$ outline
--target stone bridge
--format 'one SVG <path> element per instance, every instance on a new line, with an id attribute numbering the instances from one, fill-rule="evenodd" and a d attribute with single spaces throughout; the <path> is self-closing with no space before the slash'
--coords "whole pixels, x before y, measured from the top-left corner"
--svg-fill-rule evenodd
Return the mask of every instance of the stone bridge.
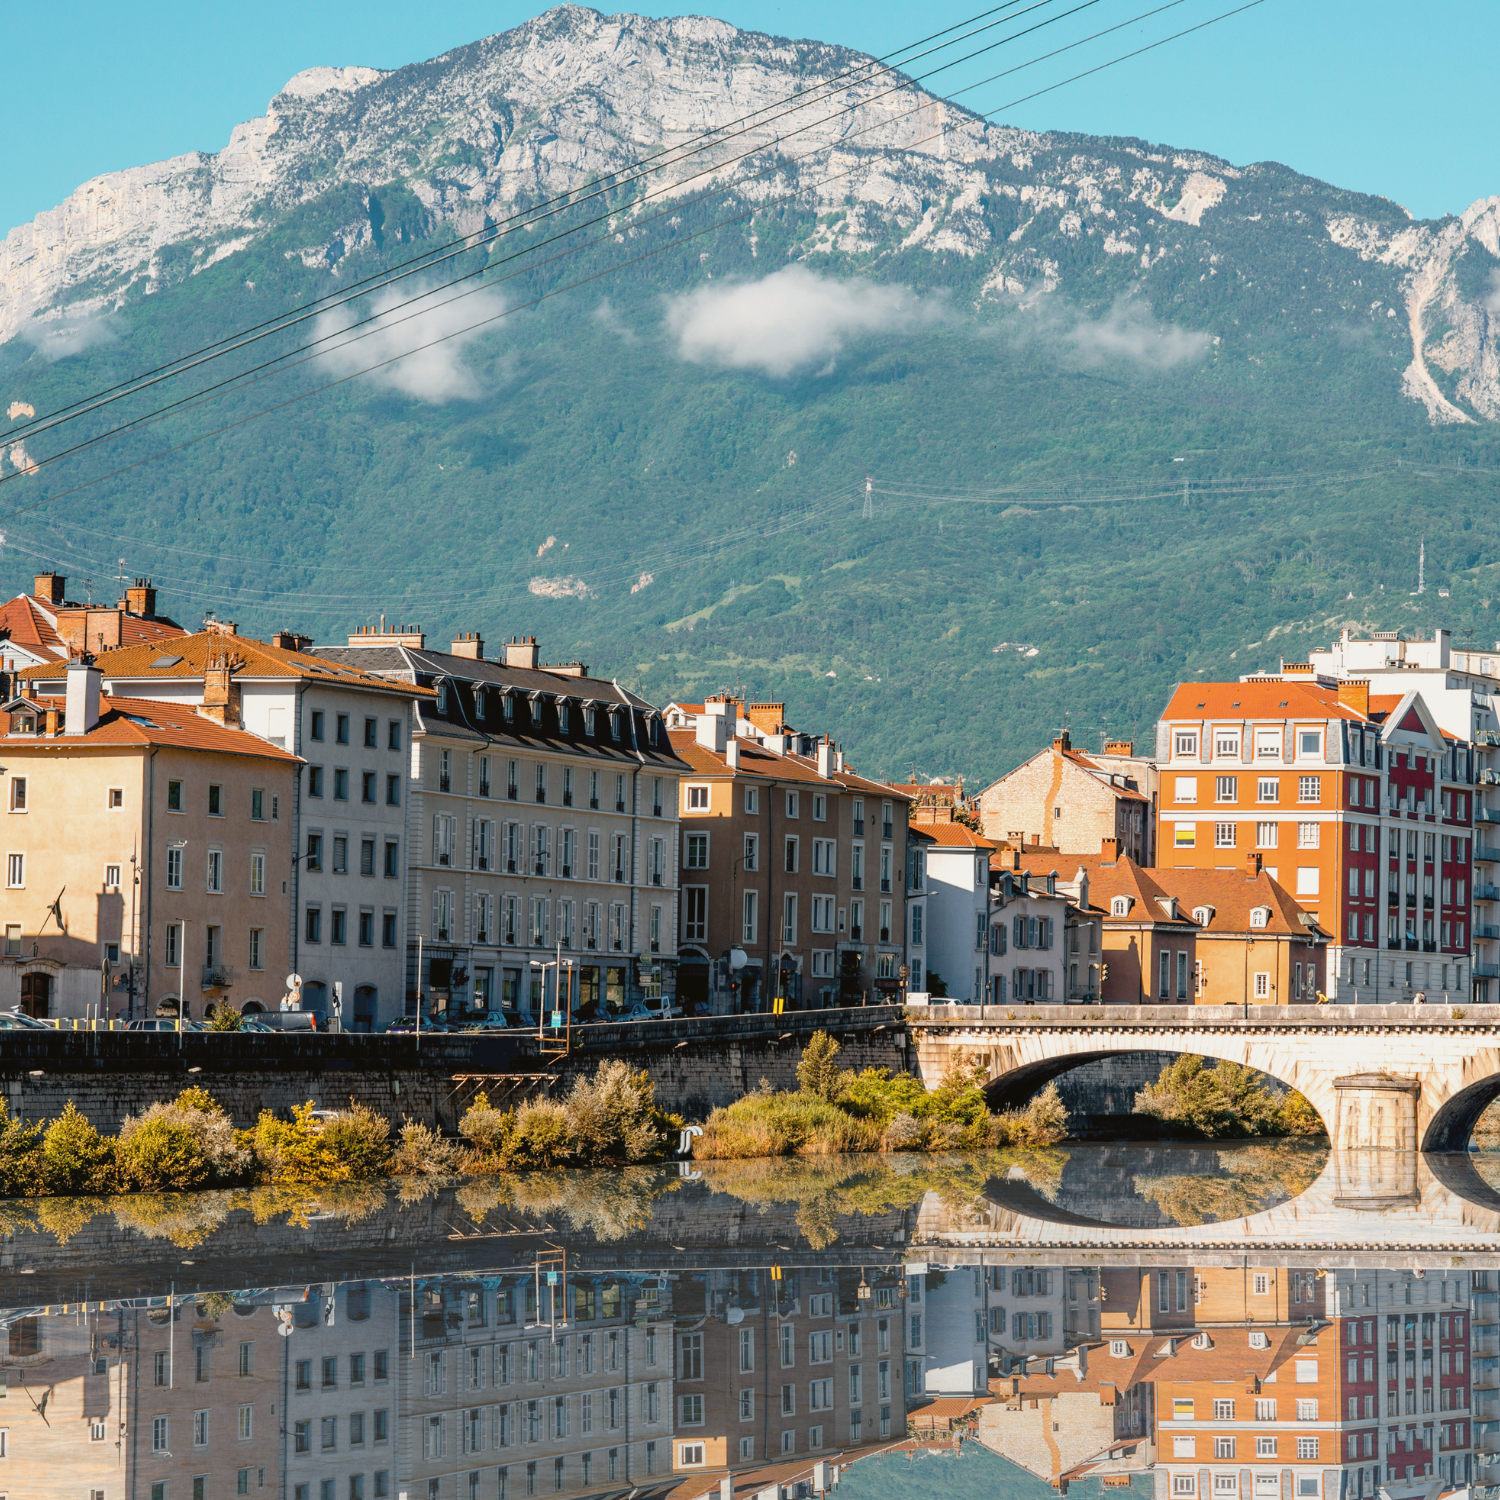
<path id="1" fill-rule="evenodd" d="M 1247 1065 L 1302 1093 L 1321 1115 L 1334 1148 L 1442 1152 L 1464 1150 L 1479 1114 L 1500 1092 L 1500 1006 L 1065 1006 L 1007 1007 L 939 1004 L 907 1007 L 917 1067 L 930 1088 L 937 1085 L 958 1053 L 984 1061 L 988 1074 L 987 1091 L 995 1107 L 1022 1103 L 1058 1075 L 1088 1062 L 1125 1053 L 1162 1052 L 1197 1054 Z"/>
<path id="2" fill-rule="evenodd" d="M 1151 1227 L 1111 1224 L 1057 1208 L 1019 1175 L 989 1183 L 976 1208 L 929 1192 L 920 1206 L 906 1256 L 949 1264 L 966 1263 L 1080 1265 L 1243 1265 L 1412 1269 L 1430 1272 L 1500 1267 L 1500 1193 L 1478 1174 L 1468 1154 L 1424 1156 L 1405 1151 L 1332 1151 L 1319 1177 L 1303 1193 L 1257 1213 L 1219 1222 Z"/>

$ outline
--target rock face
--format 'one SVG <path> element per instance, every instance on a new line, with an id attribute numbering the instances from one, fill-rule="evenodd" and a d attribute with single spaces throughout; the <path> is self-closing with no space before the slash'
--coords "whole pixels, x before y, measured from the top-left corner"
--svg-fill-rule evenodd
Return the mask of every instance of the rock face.
<path id="1" fill-rule="evenodd" d="M 1282 320 L 1364 322 L 1363 336 L 1394 315 L 1411 345 L 1400 387 L 1436 424 L 1500 419 L 1500 361 L 1493 328 L 1500 309 L 1500 198 L 1481 200 L 1459 217 L 1419 224 L 1389 201 L 1342 192 L 1269 163 L 1242 169 L 1205 155 L 1126 142 L 998 127 L 843 48 L 771 37 L 700 17 L 661 21 L 563 6 L 515 29 L 394 72 L 321 66 L 296 75 L 259 118 L 236 127 L 222 152 L 192 154 L 94 179 L 0 244 L 0 342 L 34 322 L 96 314 L 233 255 L 315 203 L 317 231 L 293 251 L 309 267 L 334 269 L 353 251 L 430 232 L 466 233 L 718 129 L 719 143 L 651 178 L 639 191 L 689 199 L 732 172 L 735 201 L 754 209 L 793 192 L 819 224 L 791 250 L 793 257 L 858 264 L 878 277 L 881 261 L 914 251 L 981 270 L 976 298 L 1025 301 L 1054 292 L 1085 300 L 1147 293 L 1190 279 L 1257 291 Z M 819 101 L 798 108 L 785 103 L 799 90 Z M 654 210 L 639 198 L 621 217 Z M 853 82 L 820 89 L 856 69 Z"/>

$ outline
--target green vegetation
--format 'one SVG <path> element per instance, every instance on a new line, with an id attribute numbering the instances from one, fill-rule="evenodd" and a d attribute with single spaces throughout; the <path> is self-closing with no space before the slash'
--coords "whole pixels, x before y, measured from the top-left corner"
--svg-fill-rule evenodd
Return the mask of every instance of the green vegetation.
<path id="1" fill-rule="evenodd" d="M 1214 1063 L 1195 1055 L 1181 1055 L 1163 1067 L 1158 1079 L 1136 1095 L 1135 1112 L 1156 1118 L 1183 1134 L 1206 1138 L 1242 1138 L 1279 1135 L 1312 1136 L 1324 1133 L 1323 1122 L 1306 1098 L 1292 1089 L 1281 1096 L 1268 1088 L 1263 1074 L 1225 1059 Z"/>
<path id="2" fill-rule="evenodd" d="M 236 1131 L 229 1116 L 205 1090 L 196 1087 L 125 1120 L 117 1137 L 105 1137 L 71 1104 L 49 1125 L 10 1120 L 0 1099 L 0 1197 L 120 1193 L 168 1194 L 260 1183 L 296 1194 L 308 1187 L 369 1182 L 386 1176 L 445 1177 L 533 1168 L 642 1162 L 662 1158 L 682 1121 L 657 1110 L 649 1075 L 616 1060 L 603 1064 L 592 1078 L 578 1078 L 564 1101 L 533 1100 L 514 1111 L 496 1111 L 481 1093 L 460 1120 L 461 1143 L 449 1142 L 429 1124 L 407 1121 L 393 1143 L 390 1122 L 353 1099 L 345 1110 L 324 1111 L 309 1102 L 295 1108 L 289 1121 L 264 1110 L 252 1129 Z"/>
<path id="3" fill-rule="evenodd" d="M 992 777 L 1049 741 L 1066 712 L 1079 745 L 1149 732 L 1174 681 L 1245 673 L 1325 641 L 1343 624 L 1500 636 L 1500 510 L 1482 503 L 1500 456 L 1500 430 L 1490 421 L 1434 427 L 1399 385 L 1411 353 L 1397 268 L 1332 243 L 1325 224 L 1343 213 L 1396 225 L 1395 206 L 1264 164 L 1229 181 L 1226 200 L 1197 226 L 1160 220 L 1149 268 L 1064 225 L 1073 209 L 1016 196 L 1020 185 L 1060 179 L 1078 150 L 1128 179 L 1141 168 L 1140 143 L 1058 135 L 1029 144 L 1033 165 L 986 164 L 993 189 L 965 208 L 1022 282 L 1056 273 L 1062 288 L 1024 309 L 984 288 L 997 260 L 904 247 L 897 227 L 864 251 L 811 257 L 829 275 L 859 274 L 945 296 L 952 314 L 918 331 L 853 340 L 828 366 L 786 379 L 684 361 L 662 319 L 662 297 L 768 272 L 805 253 L 817 223 L 807 204 L 789 202 L 689 242 L 723 216 L 721 204 L 681 205 L 680 247 L 497 324 L 463 354 L 476 396 L 430 403 L 371 380 L 356 380 L 91 488 L 27 519 L 35 539 L 112 575 L 117 554 L 68 530 L 124 539 L 132 571 L 171 574 L 162 605 L 191 625 L 203 597 L 258 635 L 291 624 L 329 642 L 388 608 L 445 643 L 451 631 L 525 622 L 552 661 L 578 656 L 662 703 L 743 681 L 752 697 L 786 700 L 791 721 L 838 737 L 859 769 Z M 189 276 L 196 244 L 168 247 L 158 278 L 136 282 L 99 345 L 50 363 L 19 338 L 0 348 L 0 407 L 22 400 L 44 413 L 366 276 L 440 238 L 407 182 L 366 194 L 345 183 L 295 209 L 261 204 L 255 243 Z M 332 373 L 319 360 L 21 480 L 31 505 L 309 390 Z M 1209 341 L 1203 356 L 1176 365 L 1081 348 L 1071 334 L 1079 318 L 1149 352 L 1164 324 Z M 506 284 L 516 306 L 619 264 L 627 251 L 608 244 Z M 307 267 L 297 252 L 368 214 L 376 242 L 329 270 Z M 179 394 L 174 385 L 77 424 L 76 441 Z M 31 553 L 7 548 L 0 569 L 7 595 L 29 582 Z M 539 598 L 528 586 L 536 576 L 583 579 L 586 596 Z M 1428 592 L 1411 599 L 1417 537 L 1427 540 Z M 1482 280 L 1494 266 L 1471 239 L 1463 271 Z M 1461 372 L 1430 363 L 1430 374 L 1459 402 Z M 370 612 L 328 597 L 329 568 Z M 864 475 L 877 480 L 872 519 L 861 520 Z M 476 251 L 448 267 L 462 277 L 483 263 Z M 258 345 L 257 362 L 287 350 L 280 338 Z M 193 549 L 170 550 L 190 524 Z"/>
<path id="4" fill-rule="evenodd" d="M 1170 1222 L 1180 1225 L 1224 1222 L 1252 1214 L 1296 1196 L 1313 1184 L 1327 1160 L 1327 1151 L 1307 1140 L 1287 1140 L 1219 1154 L 1217 1172 L 1154 1176 L 1138 1175 L 1132 1180 L 1137 1193 L 1156 1204 Z"/>
<path id="5" fill-rule="evenodd" d="M 917 1077 L 871 1068 L 857 1073 L 837 1068 L 839 1044 L 821 1030 L 809 1038 L 798 1066 L 799 1091 L 775 1092 L 767 1084 L 731 1105 L 713 1111 L 693 1149 L 695 1158 L 707 1160 L 871 1152 L 976 1150 L 998 1145 L 1037 1146 L 1053 1144 L 1066 1136 L 1066 1114 L 1053 1084 L 1023 1110 L 992 1116 L 983 1094 L 984 1069 L 958 1056 L 939 1088 L 929 1091 Z"/>

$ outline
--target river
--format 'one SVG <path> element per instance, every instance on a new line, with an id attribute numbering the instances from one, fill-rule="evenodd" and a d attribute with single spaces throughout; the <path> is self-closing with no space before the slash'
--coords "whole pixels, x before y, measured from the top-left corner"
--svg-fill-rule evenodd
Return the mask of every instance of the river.
<path id="1" fill-rule="evenodd" d="M 821 1158 L 90 1200 L 1 1205 L 0 1498 L 18 1500 L 528 1500 L 532 1496 L 772 1500 L 836 1491 L 843 1500 L 1130 1494 L 1153 1500 L 1497 1499 L 1500 1474 L 1500 1155 L 1410 1159 L 1275 1141 L 1235 1145 L 1093 1144 L 974 1156 Z"/>

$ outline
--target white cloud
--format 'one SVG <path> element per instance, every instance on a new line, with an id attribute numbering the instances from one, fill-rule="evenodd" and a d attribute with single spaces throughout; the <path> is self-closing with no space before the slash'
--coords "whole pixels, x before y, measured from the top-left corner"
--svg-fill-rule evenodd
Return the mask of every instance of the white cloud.
<path id="1" fill-rule="evenodd" d="M 429 402 L 476 399 L 483 391 L 463 353 L 487 329 L 472 326 L 502 314 L 507 305 L 500 293 L 488 290 L 461 296 L 451 290 L 406 287 L 386 289 L 369 302 L 338 309 L 317 319 L 317 337 L 329 339 L 324 357 L 335 372 L 345 375 L 368 371 L 371 381 Z"/>
<path id="2" fill-rule="evenodd" d="M 836 358 L 852 338 L 875 333 L 904 332 L 940 320 L 945 312 L 939 300 L 922 298 L 903 286 L 877 284 L 861 278 L 840 281 L 795 264 L 755 281 L 713 283 L 669 300 L 665 319 L 681 357 L 695 363 L 759 371 L 780 379 L 811 368 L 829 374 Z"/>
<path id="3" fill-rule="evenodd" d="M 1061 335 L 1061 343 L 1078 364 L 1096 366 L 1116 362 L 1130 363 L 1147 370 L 1162 371 L 1202 357 L 1211 343 L 1210 335 L 1155 322 L 1138 303 L 1118 303 L 1102 320 L 1078 322 Z"/>
<path id="4" fill-rule="evenodd" d="M 115 342 L 116 336 L 113 330 L 103 318 L 91 316 L 69 316 L 65 314 L 30 320 L 18 330 L 20 339 L 33 346 L 40 357 L 51 363 L 102 344 Z"/>
<path id="5" fill-rule="evenodd" d="M 625 342 L 635 342 L 636 333 L 624 323 L 608 298 L 602 298 L 590 316 L 607 330 L 619 337 Z"/>

